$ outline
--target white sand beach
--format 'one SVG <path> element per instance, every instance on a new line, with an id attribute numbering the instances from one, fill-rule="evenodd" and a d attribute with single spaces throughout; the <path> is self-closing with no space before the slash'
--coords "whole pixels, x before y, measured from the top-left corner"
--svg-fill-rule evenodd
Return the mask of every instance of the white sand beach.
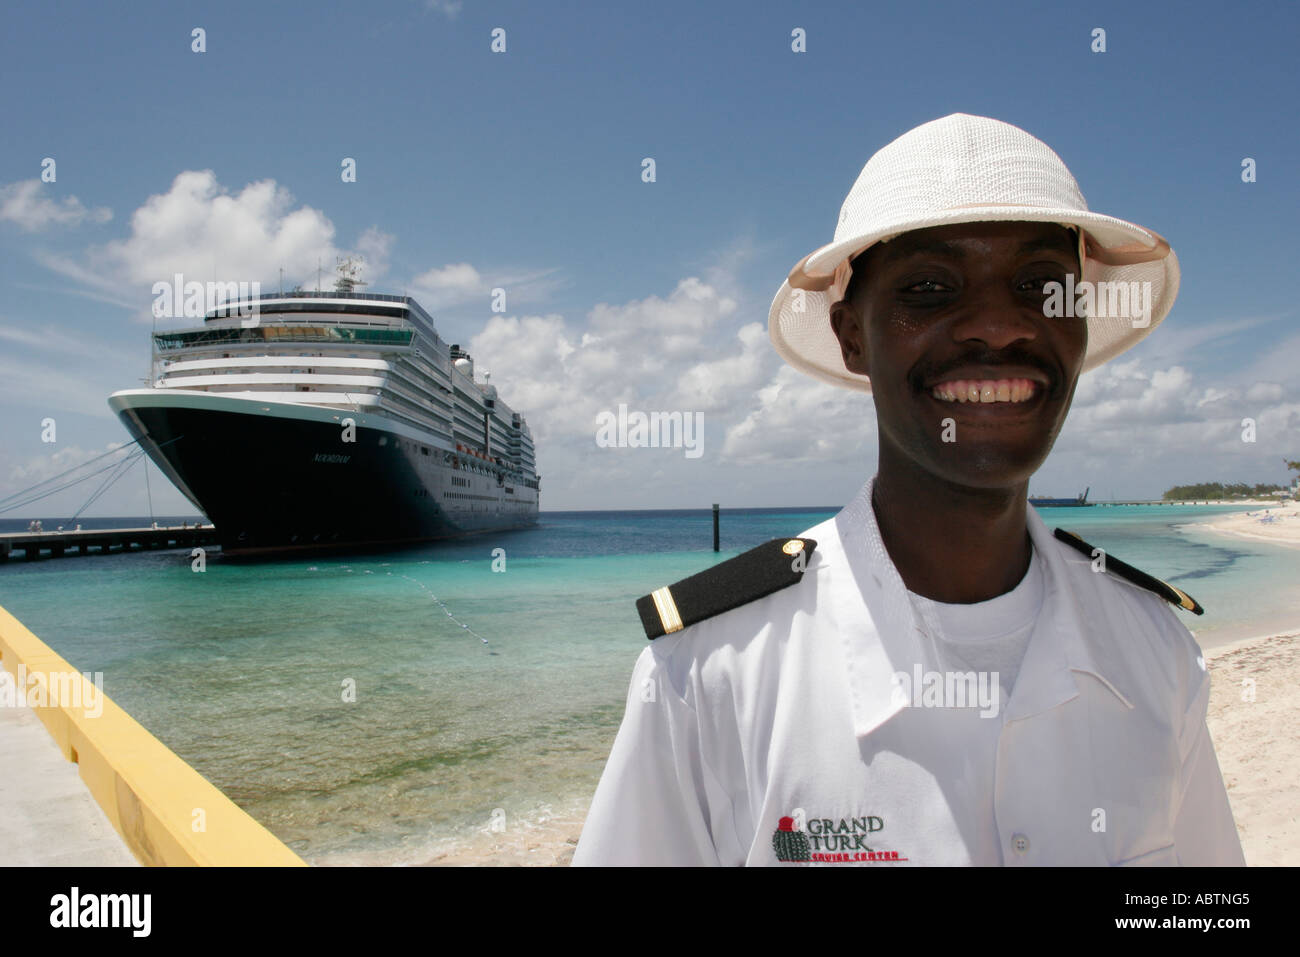
<path id="1" fill-rule="evenodd" d="M 1204 652 L 1213 683 L 1207 721 L 1249 866 L 1300 865 L 1300 755 L 1300 700 L 1292 690 L 1300 684 L 1300 633 L 1241 639 Z M 488 834 L 425 862 L 437 866 L 568 866 L 582 828 L 582 815 L 570 812 L 519 830 Z"/>
<path id="2" fill-rule="evenodd" d="M 1208 723 L 1248 866 L 1292 866 L 1300 864 L 1300 740 L 1300 699 L 1293 693 L 1300 679 L 1300 633 L 1243 640 L 1205 651 L 1212 681 Z"/>
<path id="3" fill-rule="evenodd" d="M 1274 503 L 1265 507 L 1240 513 L 1218 516 L 1207 521 L 1193 524 L 1227 535 L 1289 546 L 1300 546 L 1300 504 L 1293 502 L 1280 504 Z"/>

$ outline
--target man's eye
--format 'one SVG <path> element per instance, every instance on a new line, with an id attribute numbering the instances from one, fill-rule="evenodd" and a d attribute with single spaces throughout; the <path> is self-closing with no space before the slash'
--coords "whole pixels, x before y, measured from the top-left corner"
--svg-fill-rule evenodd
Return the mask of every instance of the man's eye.
<path id="1" fill-rule="evenodd" d="M 902 292 L 909 293 L 925 293 L 947 291 L 949 287 L 938 281 L 929 279 L 916 282 L 905 288 Z"/>
<path id="2" fill-rule="evenodd" d="M 1035 292 L 1040 294 L 1044 293 L 1044 286 L 1048 283 L 1055 282 L 1063 285 L 1063 277 L 1055 275 L 1043 275 L 1026 280 L 1021 283 L 1021 289 L 1025 291 Z"/>

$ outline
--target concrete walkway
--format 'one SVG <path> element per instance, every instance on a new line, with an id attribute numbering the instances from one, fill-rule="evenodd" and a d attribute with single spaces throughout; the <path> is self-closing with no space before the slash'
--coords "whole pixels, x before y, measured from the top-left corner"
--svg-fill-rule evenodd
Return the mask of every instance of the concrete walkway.
<path id="1" fill-rule="evenodd" d="M 64 759 L 56 743 L 30 707 L 0 707 L 0 866 L 138 866 L 135 858 L 81 780 L 76 765 Z"/>

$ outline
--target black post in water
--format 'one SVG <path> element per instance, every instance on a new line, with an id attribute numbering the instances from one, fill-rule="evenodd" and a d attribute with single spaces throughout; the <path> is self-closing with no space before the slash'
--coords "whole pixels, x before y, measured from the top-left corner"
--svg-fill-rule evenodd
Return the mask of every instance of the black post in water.
<path id="1" fill-rule="evenodd" d="M 716 553 L 720 550 L 719 543 L 719 504 L 714 502 L 713 507 L 713 549 Z"/>

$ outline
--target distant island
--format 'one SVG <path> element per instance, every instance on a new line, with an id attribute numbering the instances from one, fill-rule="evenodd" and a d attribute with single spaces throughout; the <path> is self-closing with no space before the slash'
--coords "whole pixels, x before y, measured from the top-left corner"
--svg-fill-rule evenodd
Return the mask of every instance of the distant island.
<path id="1" fill-rule="evenodd" d="M 1220 500 L 1238 498 L 1247 499 L 1254 498 L 1273 497 L 1277 493 L 1289 493 L 1290 489 L 1286 486 L 1270 484 L 1257 484 L 1253 486 L 1243 483 L 1224 484 L 1217 482 L 1210 482 L 1184 486 L 1175 486 L 1164 492 L 1162 497 L 1164 501 L 1216 499 Z"/>

